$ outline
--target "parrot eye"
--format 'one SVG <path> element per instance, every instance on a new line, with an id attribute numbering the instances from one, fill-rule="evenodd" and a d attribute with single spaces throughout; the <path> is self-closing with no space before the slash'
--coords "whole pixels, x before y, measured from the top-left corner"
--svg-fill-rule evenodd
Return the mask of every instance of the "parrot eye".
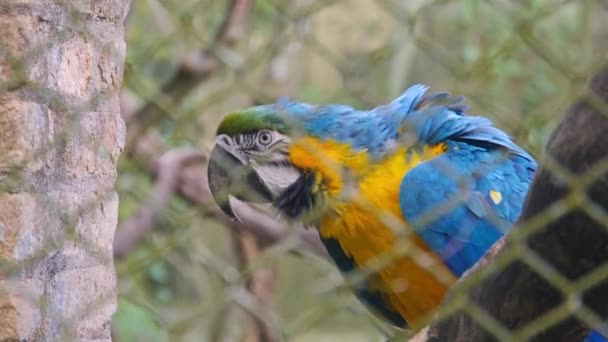
<path id="1" fill-rule="evenodd" d="M 273 138 L 272 133 L 269 131 L 265 130 L 258 133 L 257 139 L 258 143 L 263 146 L 267 146 L 272 142 Z"/>

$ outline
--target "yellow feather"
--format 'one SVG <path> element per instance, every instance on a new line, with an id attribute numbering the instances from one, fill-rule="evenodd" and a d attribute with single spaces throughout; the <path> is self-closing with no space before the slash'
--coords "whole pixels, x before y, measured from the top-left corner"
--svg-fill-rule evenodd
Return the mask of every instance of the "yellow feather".
<path id="1" fill-rule="evenodd" d="M 502 194 L 499 192 L 494 190 L 490 190 L 489 194 L 494 204 L 498 205 L 502 200 Z"/>
<path id="2" fill-rule="evenodd" d="M 355 260 L 360 267 L 375 261 L 381 256 L 403 252 L 393 261 L 379 270 L 373 286 L 381 289 L 387 302 L 406 319 L 409 325 L 416 326 L 438 307 L 448 287 L 455 282 L 455 278 L 437 256 L 433 254 L 420 238 L 414 234 L 410 234 L 399 207 L 398 194 L 401 180 L 407 171 L 421 162 L 443 153 L 445 146 L 441 145 L 426 148 L 420 153 L 407 154 L 404 148 L 398 149 L 375 165 L 371 165 L 366 151 L 352 151 L 348 145 L 337 142 L 306 137 L 293 142 L 289 149 L 289 160 L 297 167 L 315 173 L 318 178 L 320 191 L 327 199 L 328 207 L 322 209 L 319 231 L 322 237 L 337 239 L 345 253 Z M 355 191 L 351 197 L 343 196 L 348 185 L 352 185 Z M 400 241 L 408 251 L 395 251 L 394 245 Z M 404 241 L 399 240 L 397 234 L 406 236 Z M 348 183 L 347 174 L 352 177 L 351 184 Z"/>

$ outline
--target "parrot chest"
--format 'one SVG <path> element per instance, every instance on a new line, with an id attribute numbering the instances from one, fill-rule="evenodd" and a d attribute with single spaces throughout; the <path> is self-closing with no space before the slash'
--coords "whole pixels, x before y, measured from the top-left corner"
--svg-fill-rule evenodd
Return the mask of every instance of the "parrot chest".
<path id="1" fill-rule="evenodd" d="M 432 253 L 419 237 L 408 229 L 400 210 L 398 198 L 399 187 L 401 180 L 408 170 L 420 162 L 442 152 L 442 148 L 430 148 L 425 154 L 407 156 L 404 150 L 398 151 L 373 167 L 362 177 L 357 180 L 355 194 L 347 201 L 329 201 L 330 209 L 321 218 L 319 229 L 321 237 L 326 240 L 336 241 L 327 247 L 342 271 L 359 270 L 381 263 L 365 285 L 369 292 L 379 293 L 384 305 L 391 311 L 401 316 L 410 326 L 419 323 L 439 306 L 448 287 L 455 282 L 455 278 L 449 271 L 438 256 Z"/>

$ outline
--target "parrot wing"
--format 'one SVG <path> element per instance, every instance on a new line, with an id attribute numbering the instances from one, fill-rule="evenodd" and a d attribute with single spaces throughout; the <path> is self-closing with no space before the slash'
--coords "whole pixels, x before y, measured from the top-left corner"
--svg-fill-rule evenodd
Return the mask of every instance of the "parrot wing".
<path id="1" fill-rule="evenodd" d="M 520 214 L 528 186 L 532 178 L 535 167 L 535 162 L 506 148 L 485 144 L 473 145 L 466 142 L 453 142 L 445 153 L 418 165 L 405 174 L 399 189 L 399 205 L 405 219 L 422 239 L 441 259 L 455 275 L 460 276 L 480 259 L 491 246 L 495 242 L 508 230 Z"/>

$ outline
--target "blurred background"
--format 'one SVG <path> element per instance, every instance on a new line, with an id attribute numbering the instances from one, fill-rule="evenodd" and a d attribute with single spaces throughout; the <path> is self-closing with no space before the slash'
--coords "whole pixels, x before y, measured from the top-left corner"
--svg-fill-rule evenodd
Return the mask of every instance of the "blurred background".
<path id="1" fill-rule="evenodd" d="M 342 103 L 367 109 L 391 100 L 413 83 L 427 83 L 433 91 L 445 91 L 466 97 L 470 113 L 486 116 L 538 158 L 550 132 L 608 51 L 608 2 L 597 0 L 459 0 L 340 0 L 181 0 L 134 0 L 127 22 L 127 58 L 121 111 L 127 123 L 127 144 L 119 165 L 120 223 L 116 234 L 115 251 L 119 290 L 119 306 L 112 325 L 115 341 L 385 341 L 393 332 L 370 315 L 341 284 L 341 278 L 332 263 L 298 240 L 300 233 L 273 221 L 264 222 L 266 235 L 224 220 L 210 201 L 205 182 L 205 163 L 217 123 L 225 114 L 251 105 L 272 102 L 282 96 L 313 103 Z"/>

